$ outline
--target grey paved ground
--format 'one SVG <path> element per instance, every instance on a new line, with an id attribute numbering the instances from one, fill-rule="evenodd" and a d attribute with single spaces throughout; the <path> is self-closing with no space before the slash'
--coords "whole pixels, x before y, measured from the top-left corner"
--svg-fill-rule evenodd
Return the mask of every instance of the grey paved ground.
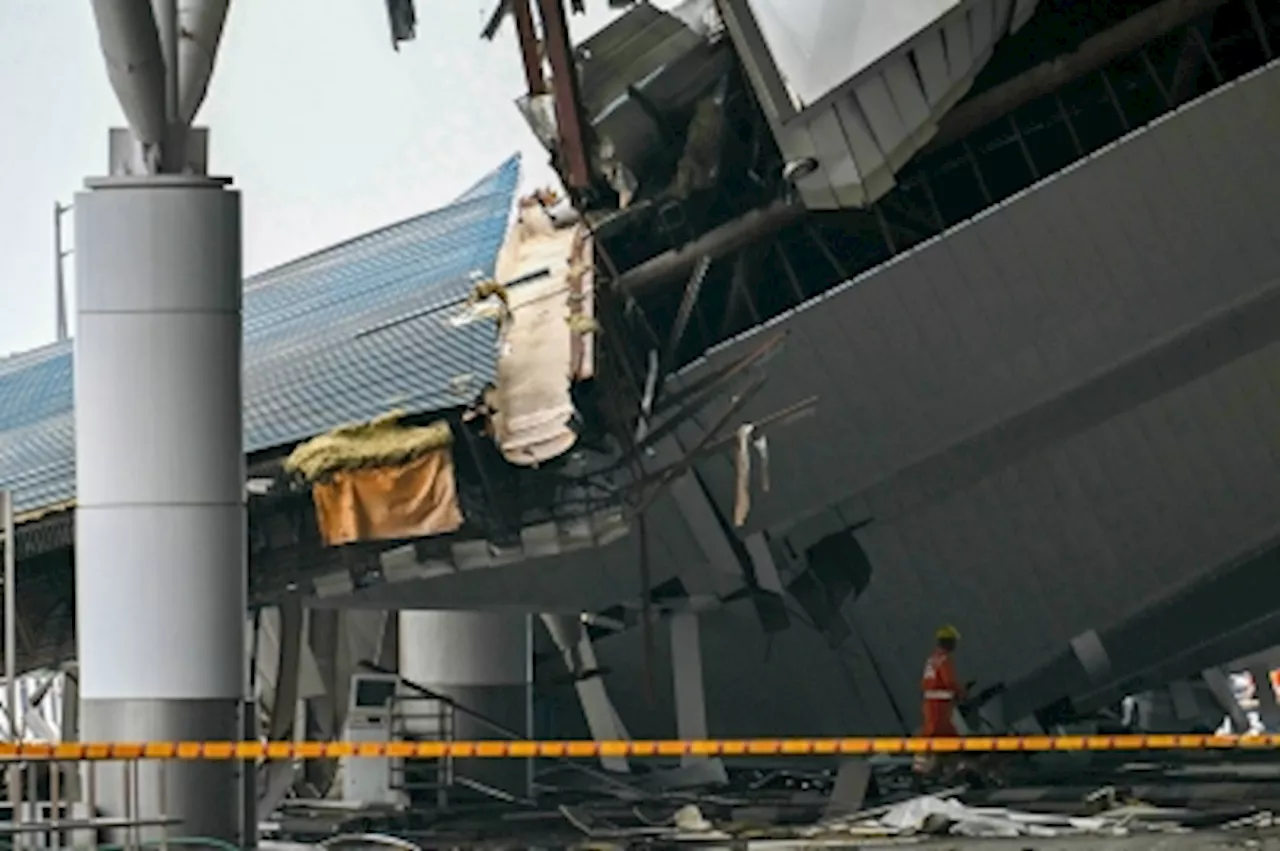
<path id="1" fill-rule="evenodd" d="M 1280 851 L 1280 836 L 1275 835 L 1264 837 L 1241 832 L 1228 835 L 1205 832 L 1181 835 L 1145 835 L 1109 838 L 1087 836 L 1056 839 L 1034 839 L 1028 838 L 989 840 L 971 840 L 959 838 L 942 838 L 910 846 L 931 851 L 1055 851 L 1156 851 L 1266 851 Z M 863 845 L 864 849 L 874 845 Z"/>

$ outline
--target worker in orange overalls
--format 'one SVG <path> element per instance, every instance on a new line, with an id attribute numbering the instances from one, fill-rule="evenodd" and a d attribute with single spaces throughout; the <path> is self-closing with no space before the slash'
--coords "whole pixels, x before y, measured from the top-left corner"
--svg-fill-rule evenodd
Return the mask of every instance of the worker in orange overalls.
<path id="1" fill-rule="evenodd" d="M 954 737 L 959 735 L 954 723 L 953 715 L 956 705 L 966 698 L 966 689 L 957 678 L 953 657 L 961 635 L 954 626 L 946 625 L 936 631 L 936 647 L 926 661 L 922 678 L 922 710 L 923 724 L 919 734 L 925 737 Z M 920 777 L 934 774 L 940 766 L 934 754 L 917 754 L 913 762 L 913 771 Z"/>
<path id="2" fill-rule="evenodd" d="M 923 721 L 922 735 L 928 737 L 953 737 L 958 735 L 953 719 L 953 713 L 957 703 L 963 701 L 966 696 L 964 687 L 957 678 L 953 658 L 960 636 L 955 627 L 948 625 L 937 630 L 935 649 L 926 661 L 922 679 L 923 705 L 922 709 Z"/>

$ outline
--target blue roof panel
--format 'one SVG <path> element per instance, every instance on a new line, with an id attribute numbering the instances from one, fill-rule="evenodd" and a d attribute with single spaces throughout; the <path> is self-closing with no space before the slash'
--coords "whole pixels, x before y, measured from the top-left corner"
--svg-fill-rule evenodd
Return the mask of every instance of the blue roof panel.
<path id="1" fill-rule="evenodd" d="M 254 452 L 298 442 L 346 422 L 366 420 L 394 408 L 417 412 L 448 408 L 473 400 L 496 373 L 497 333 L 494 323 L 478 322 L 456 327 L 446 321 L 471 290 L 473 274 L 491 275 L 507 226 L 519 175 L 519 157 L 513 157 L 445 208 L 420 215 L 253 276 L 245 281 L 244 320 L 244 418 L 246 451 Z M 0 360 L 0 489 L 13 489 L 20 512 L 70 500 L 75 493 L 72 344 L 62 342 Z"/>

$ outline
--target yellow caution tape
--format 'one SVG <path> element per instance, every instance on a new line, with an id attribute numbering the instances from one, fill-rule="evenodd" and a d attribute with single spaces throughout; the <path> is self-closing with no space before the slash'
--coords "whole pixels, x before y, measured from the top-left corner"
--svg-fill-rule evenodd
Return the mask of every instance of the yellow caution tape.
<path id="1" fill-rule="evenodd" d="M 356 742 L 229 741 L 185 742 L 0 743 L 0 759 L 79 761 L 83 760 L 190 759 L 221 760 L 372 758 L 529 758 L 660 757 L 692 755 L 732 757 L 753 756 L 848 755 L 942 753 L 990 753 L 1072 751 L 1167 751 L 1252 749 L 1280 749 L 1280 735 L 1232 736 L 1164 734 L 1156 735 L 917 738 L 901 737 L 739 739 L 725 740 L 552 741 Z"/>

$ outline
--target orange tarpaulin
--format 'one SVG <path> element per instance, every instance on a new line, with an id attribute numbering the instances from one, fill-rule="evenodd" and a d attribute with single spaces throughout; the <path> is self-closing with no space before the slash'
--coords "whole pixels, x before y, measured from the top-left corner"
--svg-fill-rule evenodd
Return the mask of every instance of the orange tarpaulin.
<path id="1" fill-rule="evenodd" d="M 451 450 L 446 447 L 427 452 L 403 464 L 336 471 L 313 486 L 312 491 L 320 533 L 326 545 L 339 545 L 359 541 L 415 538 L 450 533 L 461 527 L 463 518 L 458 502 Z"/>

